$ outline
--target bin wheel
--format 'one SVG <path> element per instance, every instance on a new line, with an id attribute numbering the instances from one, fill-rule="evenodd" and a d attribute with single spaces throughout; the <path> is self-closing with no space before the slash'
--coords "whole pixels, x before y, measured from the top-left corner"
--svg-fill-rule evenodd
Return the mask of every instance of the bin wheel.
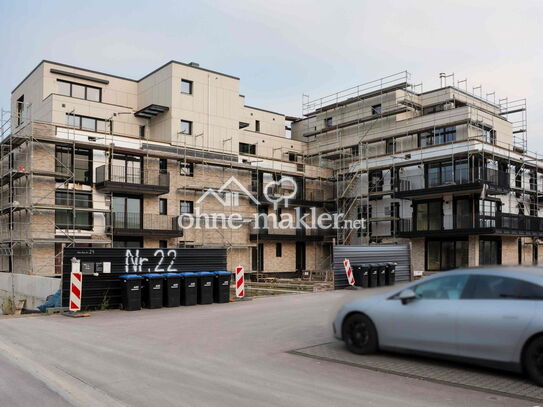
<path id="1" fill-rule="evenodd" d="M 357 354 L 364 354 L 375 353 L 378 349 L 378 343 L 377 332 L 373 323 L 367 316 L 358 313 L 350 316 L 344 321 L 342 329 L 342 336 L 348 350 Z"/>
<path id="2" fill-rule="evenodd" d="M 543 336 L 539 336 L 530 342 L 527 346 L 524 353 L 523 367 L 529 378 L 539 386 L 543 386 Z"/>

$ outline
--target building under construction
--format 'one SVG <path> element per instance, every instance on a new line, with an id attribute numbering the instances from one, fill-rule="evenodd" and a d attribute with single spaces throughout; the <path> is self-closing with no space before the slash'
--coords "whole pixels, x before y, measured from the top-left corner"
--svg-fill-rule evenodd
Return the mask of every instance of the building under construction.
<path id="1" fill-rule="evenodd" d="M 1 271 L 50 276 L 60 273 L 63 249 L 72 246 L 101 247 L 227 247 L 229 269 L 241 264 L 250 271 L 298 275 L 329 270 L 333 245 L 411 244 L 413 270 L 439 271 L 467 265 L 536 263 L 543 224 L 539 216 L 539 191 L 543 191 L 543 167 L 535 154 L 527 153 L 526 102 L 499 100 L 477 88 L 468 92 L 466 83 L 442 74 L 440 88 L 425 92 L 405 71 L 315 100 L 304 99 L 302 117 L 292 117 L 246 105 L 236 77 L 204 69 L 193 63 L 170 62 L 138 80 L 130 79 L 43 60 L 13 91 L 11 110 L 2 115 L 1 156 Z M 311 207 L 318 213 L 340 213 L 345 220 L 367 219 L 366 229 L 340 228 L 333 230 L 286 230 L 257 224 L 255 213 L 280 218 L 287 214 L 309 216 Z M 178 216 L 229 215 L 241 214 L 240 228 L 182 228 Z M 270 195 L 291 197 L 288 203 L 263 198 Z M 294 182 L 279 183 L 286 176 Z M 207 195 L 210 188 L 219 193 Z"/>

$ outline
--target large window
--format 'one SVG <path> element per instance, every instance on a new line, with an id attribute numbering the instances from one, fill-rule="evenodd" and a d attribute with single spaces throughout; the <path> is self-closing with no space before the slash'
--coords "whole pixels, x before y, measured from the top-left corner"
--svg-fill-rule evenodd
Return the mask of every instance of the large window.
<path id="1" fill-rule="evenodd" d="M 457 159 L 453 161 L 450 160 L 441 162 L 431 163 L 426 166 L 426 186 L 430 187 L 455 184 L 463 184 L 469 181 L 468 163 L 466 159 Z"/>
<path id="2" fill-rule="evenodd" d="M 254 144 L 243 143 L 239 143 L 239 152 L 243 154 L 257 155 L 256 154 L 256 145 Z"/>
<path id="3" fill-rule="evenodd" d="M 110 179 L 111 181 L 116 182 L 138 184 L 142 184 L 142 170 L 143 168 L 142 157 L 138 156 L 122 154 L 114 154 L 111 163 L 110 172 L 111 170 Z"/>
<path id="4" fill-rule="evenodd" d="M 58 93 L 62 95 L 88 100 L 92 101 L 101 102 L 101 88 L 60 80 L 58 80 Z"/>
<path id="5" fill-rule="evenodd" d="M 419 138 L 419 143 L 420 147 L 423 147 L 448 143 L 456 141 L 456 129 L 455 125 L 450 127 L 444 127 L 426 131 L 420 133 Z"/>
<path id="6" fill-rule="evenodd" d="M 432 271 L 444 271 L 460 267 L 464 267 L 468 266 L 468 240 L 437 239 L 428 239 L 426 243 L 426 262 L 427 270 Z"/>
<path id="7" fill-rule="evenodd" d="M 91 211 L 73 211 L 69 209 L 55 209 L 55 223 L 57 228 L 62 229 L 78 229 L 91 230 L 93 227 L 93 217 Z M 79 208 L 92 208 L 92 194 L 89 192 L 77 192 L 65 190 L 66 191 L 55 191 L 55 205 Z"/>
<path id="8" fill-rule="evenodd" d="M 492 228 L 496 226 L 496 222 L 497 202 L 488 200 L 479 200 L 479 227 L 484 228 Z"/>
<path id="9" fill-rule="evenodd" d="M 141 198 L 118 196 L 114 196 L 112 199 L 113 223 L 114 228 L 127 229 L 141 229 L 142 221 L 142 205 Z"/>
<path id="10" fill-rule="evenodd" d="M 501 264 L 501 243 L 499 238 L 485 238 L 481 237 L 479 247 L 479 265 L 494 265 Z"/>
<path id="11" fill-rule="evenodd" d="M 454 225 L 455 229 L 468 229 L 472 227 L 472 216 L 471 203 L 472 201 L 468 198 L 459 198 L 454 201 L 455 221 Z"/>
<path id="12" fill-rule="evenodd" d="M 418 202 L 415 207 L 416 213 L 415 212 L 416 220 L 416 227 L 417 231 L 437 230 L 441 230 L 442 220 L 442 203 L 441 199 L 436 201 L 430 201 Z"/>
<path id="13" fill-rule="evenodd" d="M 62 174 L 71 175 L 73 170 L 74 183 L 90 184 L 92 181 L 92 167 L 91 150 L 75 148 L 75 156 L 71 147 L 59 146 L 58 144 L 55 148 L 55 172 Z"/>
<path id="14" fill-rule="evenodd" d="M 106 120 L 83 116 L 66 113 L 66 125 L 77 129 L 93 131 L 100 132 L 111 132 L 111 122 Z"/>

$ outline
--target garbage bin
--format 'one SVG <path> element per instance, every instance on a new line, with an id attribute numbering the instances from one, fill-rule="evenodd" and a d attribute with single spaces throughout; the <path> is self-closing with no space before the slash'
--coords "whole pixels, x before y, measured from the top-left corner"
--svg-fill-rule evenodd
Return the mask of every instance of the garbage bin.
<path id="1" fill-rule="evenodd" d="M 228 271 L 214 271 L 213 294 L 213 301 L 216 303 L 228 303 L 230 299 L 230 289 L 231 273 Z"/>
<path id="2" fill-rule="evenodd" d="M 209 304 L 213 303 L 213 286 L 214 274 L 210 272 L 198 272 L 194 274 L 198 275 L 198 291 L 197 289 L 198 295 L 198 304 Z"/>
<path id="3" fill-rule="evenodd" d="M 121 284 L 122 308 L 127 311 L 134 311 L 141 310 L 142 298 L 141 293 L 141 289 L 143 277 L 133 274 L 120 275 Z"/>
<path id="4" fill-rule="evenodd" d="M 377 286 L 378 284 L 378 275 L 379 267 L 377 264 L 373 263 L 368 265 L 369 266 L 369 270 L 368 287 L 372 288 Z"/>
<path id="5" fill-rule="evenodd" d="M 386 283 L 386 263 L 377 263 L 378 268 L 378 272 L 377 285 L 380 286 L 384 286 Z"/>
<path id="6" fill-rule="evenodd" d="M 164 279 L 164 306 L 169 307 L 176 307 L 180 306 L 180 299 L 181 293 L 180 284 L 181 276 L 177 273 L 163 273 Z"/>
<path id="7" fill-rule="evenodd" d="M 163 305 L 163 297 L 164 277 L 160 274 L 151 273 L 147 274 L 142 274 L 144 284 L 143 285 L 143 293 L 142 298 L 144 307 L 151 309 L 161 308 Z"/>
<path id="8" fill-rule="evenodd" d="M 397 265 L 397 263 L 393 262 L 388 262 L 386 268 L 386 285 L 394 285 L 395 283 L 395 269 Z"/>
<path id="9" fill-rule="evenodd" d="M 179 273 L 180 279 L 180 299 L 181 305 L 185 306 L 196 305 L 197 303 L 198 280 L 198 276 L 194 273 L 188 272 Z"/>
<path id="10" fill-rule="evenodd" d="M 355 285 L 361 287 L 366 288 L 368 287 L 369 273 L 369 266 L 366 264 L 359 264 L 361 265 L 357 265 L 353 266 L 353 273 L 355 280 Z"/>

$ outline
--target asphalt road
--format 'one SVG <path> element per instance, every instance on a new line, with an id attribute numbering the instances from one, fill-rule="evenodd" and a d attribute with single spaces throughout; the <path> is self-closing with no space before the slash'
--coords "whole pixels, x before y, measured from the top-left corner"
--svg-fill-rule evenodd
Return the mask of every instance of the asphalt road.
<path id="1" fill-rule="evenodd" d="M 113 311 L 92 313 L 92 317 L 75 319 L 59 316 L 0 319 L 0 380 L 0 405 L 4 407 L 125 406 L 199 406 L 385 406 L 533 406 L 533 403 L 470 390 L 323 361 L 286 353 L 291 350 L 332 341 L 331 321 L 336 310 L 345 300 L 376 291 L 332 292 L 272 297 L 243 302 L 134 312 Z"/>

